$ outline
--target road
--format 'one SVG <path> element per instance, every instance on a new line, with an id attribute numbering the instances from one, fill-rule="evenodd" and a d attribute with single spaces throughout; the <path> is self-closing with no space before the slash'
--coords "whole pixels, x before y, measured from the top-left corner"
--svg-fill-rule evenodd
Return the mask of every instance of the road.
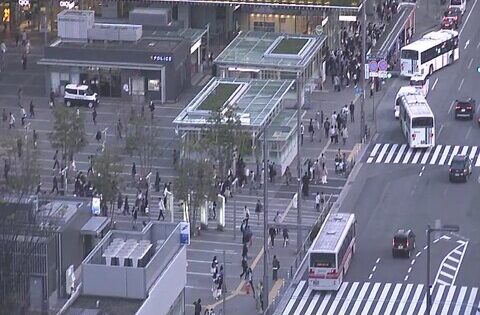
<path id="1" fill-rule="evenodd" d="M 432 314 L 477 314 L 480 303 L 478 262 L 480 258 L 480 214 L 477 210 L 480 199 L 478 192 L 480 165 L 478 141 L 480 129 L 476 122 L 454 120 L 452 105 L 456 98 L 471 97 L 480 100 L 479 82 L 480 78 L 477 68 L 480 64 L 480 21 L 472 17 L 480 15 L 480 5 L 475 1 L 470 1 L 461 28 L 460 45 L 460 59 L 453 65 L 434 73 L 430 79 L 431 89 L 427 99 L 435 115 L 437 139 L 436 146 L 429 150 L 410 150 L 406 145 L 398 123 L 393 116 L 394 97 L 400 86 L 408 84 L 405 80 L 396 80 L 377 109 L 377 137 L 367 150 L 360 170 L 347 196 L 340 207 L 340 211 L 355 212 L 357 219 L 357 245 L 356 252 L 344 283 L 337 293 L 311 292 L 302 278 L 283 314 L 421 314 L 425 312 L 426 252 L 426 228 L 429 223 L 433 228 L 445 224 L 458 224 L 461 231 L 457 234 L 433 233 L 431 248 L 431 281 L 433 285 L 432 297 L 433 303 Z M 473 159 L 474 167 L 473 175 L 466 184 L 453 184 L 448 182 L 448 164 L 455 153 L 467 154 Z M 399 228 L 411 228 L 416 234 L 416 250 L 410 259 L 393 258 L 391 254 L 392 235 Z"/>

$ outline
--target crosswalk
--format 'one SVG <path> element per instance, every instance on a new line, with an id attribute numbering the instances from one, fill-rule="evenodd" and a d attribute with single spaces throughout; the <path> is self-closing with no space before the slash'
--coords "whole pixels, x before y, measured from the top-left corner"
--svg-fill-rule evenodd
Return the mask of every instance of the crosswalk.
<path id="1" fill-rule="evenodd" d="M 476 167 L 480 167 L 480 151 L 478 146 L 443 145 L 438 145 L 425 149 L 415 149 L 411 148 L 406 144 L 375 143 L 366 160 L 366 164 L 376 164 L 380 163 L 393 164 L 411 164 L 434 165 L 449 165 L 456 154 L 467 155 L 472 160 L 472 164 Z"/>
<path id="2" fill-rule="evenodd" d="M 298 284 L 290 300 L 283 311 L 282 315 L 343 314 L 353 315 L 357 314 L 368 315 L 388 314 L 403 315 L 424 314 L 426 309 L 425 289 L 423 284 L 352 282 L 344 282 L 338 291 L 334 292 L 313 291 L 309 289 L 307 281 L 301 280 Z M 430 314 L 447 315 L 476 315 L 480 306 L 480 296 L 476 287 L 437 285 L 432 288 L 432 306 Z"/>

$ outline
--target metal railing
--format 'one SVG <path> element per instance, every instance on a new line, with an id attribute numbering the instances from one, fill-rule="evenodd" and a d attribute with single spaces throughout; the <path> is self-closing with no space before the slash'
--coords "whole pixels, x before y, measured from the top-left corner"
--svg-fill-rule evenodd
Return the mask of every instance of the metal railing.
<path id="1" fill-rule="evenodd" d="M 302 262 L 308 252 L 313 240 L 316 237 L 312 237 L 313 227 L 308 234 L 301 247 L 300 251 L 295 255 L 294 259 L 287 272 L 287 276 L 278 290 L 276 295 L 266 309 L 263 314 L 266 315 L 271 315 L 277 307 L 279 302 L 285 293 L 287 289 L 299 270 L 299 268 L 302 264 Z M 333 199 L 333 194 L 331 194 L 326 198 L 324 207 L 321 212 L 319 216 L 315 222 L 312 227 L 318 226 L 322 224 L 330 211 L 334 203 L 332 199 Z M 320 232 L 317 229 L 316 233 Z"/>

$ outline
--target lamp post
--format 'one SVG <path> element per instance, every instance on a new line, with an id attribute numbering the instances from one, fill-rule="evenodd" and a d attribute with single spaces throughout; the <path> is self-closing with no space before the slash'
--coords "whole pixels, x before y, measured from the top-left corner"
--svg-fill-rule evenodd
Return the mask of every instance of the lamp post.
<path id="1" fill-rule="evenodd" d="M 362 6 L 362 20 L 361 24 L 362 32 L 362 38 L 361 42 L 362 46 L 361 52 L 362 56 L 361 57 L 361 74 L 362 78 L 361 79 L 362 85 L 361 83 L 362 88 L 361 101 L 360 113 L 361 117 L 360 124 L 360 134 L 362 141 L 365 136 L 365 114 L 364 110 L 365 102 L 365 95 L 367 87 L 366 78 L 366 52 L 367 54 L 366 47 L 366 29 L 367 25 L 366 18 L 366 2 L 368 1 L 363 1 Z"/>
<path id="2" fill-rule="evenodd" d="M 268 267 L 268 178 L 268 157 L 267 134 L 267 121 L 265 124 L 263 131 L 263 177 L 264 209 L 263 242 L 263 297 L 264 309 L 268 308 L 268 292 L 269 294 Z M 259 175 L 262 177 L 262 174 Z"/>
<path id="3" fill-rule="evenodd" d="M 426 290 L 427 290 L 426 295 L 426 304 L 427 306 L 426 315 L 430 315 L 431 308 L 432 304 L 431 299 L 430 276 L 430 237 L 432 232 L 457 232 L 460 230 L 458 225 L 443 225 L 442 227 L 438 228 L 431 228 L 429 224 L 426 231 L 427 237 L 427 269 Z"/>

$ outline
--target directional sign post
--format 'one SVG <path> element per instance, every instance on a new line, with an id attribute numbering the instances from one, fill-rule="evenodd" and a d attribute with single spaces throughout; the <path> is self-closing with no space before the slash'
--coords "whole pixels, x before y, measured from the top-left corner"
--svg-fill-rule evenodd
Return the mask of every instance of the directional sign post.
<path id="1" fill-rule="evenodd" d="M 387 78 L 387 74 L 388 64 L 386 60 L 384 59 L 383 59 L 378 62 L 378 77 L 381 78 Z"/>

